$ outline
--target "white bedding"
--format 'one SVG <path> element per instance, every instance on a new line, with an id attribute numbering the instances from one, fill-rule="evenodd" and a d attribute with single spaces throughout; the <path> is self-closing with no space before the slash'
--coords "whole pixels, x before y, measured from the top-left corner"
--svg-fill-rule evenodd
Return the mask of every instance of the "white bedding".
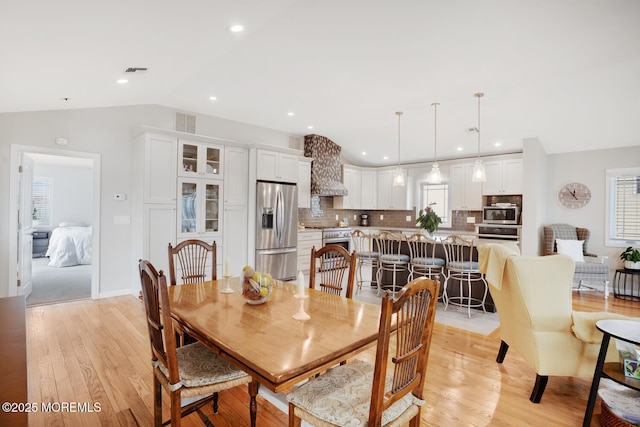
<path id="1" fill-rule="evenodd" d="M 49 241 L 49 245 L 46 254 L 49 259 L 49 266 L 54 267 L 64 267 L 82 264 L 91 264 L 92 260 L 92 250 L 91 243 L 92 227 L 75 227 L 58 227 L 53 230 Z"/>

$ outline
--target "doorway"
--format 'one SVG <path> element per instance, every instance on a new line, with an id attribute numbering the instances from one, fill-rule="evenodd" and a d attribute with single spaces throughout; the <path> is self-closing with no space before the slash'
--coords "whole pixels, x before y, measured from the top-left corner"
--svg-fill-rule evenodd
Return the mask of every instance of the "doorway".
<path id="1" fill-rule="evenodd" d="M 33 290 L 33 280 L 60 280 L 61 275 L 82 276 L 86 287 L 86 279 L 90 280 L 90 298 L 97 298 L 99 294 L 100 188 L 100 154 L 29 146 L 11 145 L 10 216 L 10 235 L 18 238 L 10 239 L 8 296 L 23 295 L 28 296 L 30 289 L 25 286 L 28 282 Z M 85 203 L 82 219 L 85 226 L 89 226 L 90 234 L 88 246 L 91 254 L 91 260 L 88 266 L 84 260 L 79 266 L 58 268 L 48 267 L 42 259 L 31 259 L 31 251 L 24 242 L 33 240 L 34 227 L 37 231 L 35 236 L 42 237 L 42 231 L 48 231 L 49 236 L 63 221 L 69 227 L 81 224 L 68 224 L 73 220 L 72 209 L 64 213 L 67 204 L 73 204 L 74 196 L 90 199 L 89 206 Z M 23 175 L 21 166 L 24 161 L 31 163 L 36 175 L 39 167 L 46 163 L 49 171 L 57 169 L 71 171 L 74 167 L 88 169 L 83 172 L 93 182 L 80 194 L 76 194 L 79 190 L 69 187 L 66 192 L 60 193 L 61 188 L 57 188 L 58 198 L 69 197 L 62 208 L 58 207 L 58 212 L 66 219 L 62 220 L 60 215 L 52 214 L 52 219 L 49 225 L 35 224 L 33 228 L 24 225 L 32 220 L 32 212 L 31 195 L 25 188 L 32 188 L 26 182 L 31 177 Z M 51 296 L 52 302 L 61 302 L 59 289 L 55 289 Z M 78 293 L 71 292 L 68 299 L 78 299 Z M 33 275 L 33 260 L 40 274 Z M 49 268 L 49 273 L 42 275 L 41 266 Z M 65 179 L 56 179 L 57 185 L 63 186 Z M 69 282 L 63 278 L 63 283 Z M 42 300 L 42 294 L 37 299 Z"/>

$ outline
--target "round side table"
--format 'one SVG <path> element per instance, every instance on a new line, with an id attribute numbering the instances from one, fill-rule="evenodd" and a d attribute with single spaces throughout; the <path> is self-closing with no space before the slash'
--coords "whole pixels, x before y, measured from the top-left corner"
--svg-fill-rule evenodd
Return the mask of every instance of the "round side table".
<path id="1" fill-rule="evenodd" d="M 616 298 L 634 301 L 640 301 L 640 270 L 622 268 L 615 271 L 613 282 L 614 296 Z"/>

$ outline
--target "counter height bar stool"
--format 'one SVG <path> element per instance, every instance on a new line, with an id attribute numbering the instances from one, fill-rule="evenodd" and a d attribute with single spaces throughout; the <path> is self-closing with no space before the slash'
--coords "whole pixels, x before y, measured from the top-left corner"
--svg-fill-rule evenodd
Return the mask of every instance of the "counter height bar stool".
<path id="1" fill-rule="evenodd" d="M 449 304 L 467 307 L 468 317 L 471 318 L 471 308 L 482 308 L 483 312 L 486 313 L 485 303 L 488 290 L 488 286 L 483 274 L 479 272 L 478 261 L 473 261 L 474 243 L 470 240 L 466 240 L 459 236 L 455 235 L 451 235 L 442 241 L 446 255 L 446 268 L 447 272 L 444 284 L 443 299 L 446 311 Z M 483 285 L 483 295 L 482 299 L 472 297 L 472 284 L 477 281 Z M 451 279 L 459 281 L 459 294 L 456 296 L 449 296 L 448 292 L 449 282 Z M 467 285 L 467 292 L 465 295 L 463 287 L 465 282 Z"/>
<path id="2" fill-rule="evenodd" d="M 352 239 L 357 259 L 357 276 L 356 285 L 357 283 L 356 293 L 361 290 L 363 283 L 368 282 L 373 286 L 374 282 L 379 293 L 378 282 L 374 271 L 377 267 L 379 254 L 374 246 L 374 237 L 372 234 L 366 233 L 359 229 L 352 232 Z M 364 265 L 371 269 L 371 280 L 364 280 L 362 270 Z"/>
<path id="3" fill-rule="evenodd" d="M 410 250 L 409 277 L 410 281 L 420 276 L 424 276 L 433 279 L 440 275 L 446 263 L 445 259 L 440 258 L 435 256 L 436 252 L 436 246 L 440 242 L 422 233 L 415 233 L 407 238 L 407 242 Z"/>
<path id="4" fill-rule="evenodd" d="M 402 253 L 402 246 L 405 241 L 404 236 L 384 231 L 375 236 L 375 242 L 379 253 L 378 260 L 377 280 L 379 288 L 391 287 L 393 294 L 402 288 L 407 282 L 399 283 L 397 276 L 404 271 L 409 272 L 409 263 L 410 259 L 409 255 Z M 392 284 L 387 284 L 383 283 L 384 273 L 389 271 L 392 275 Z"/>

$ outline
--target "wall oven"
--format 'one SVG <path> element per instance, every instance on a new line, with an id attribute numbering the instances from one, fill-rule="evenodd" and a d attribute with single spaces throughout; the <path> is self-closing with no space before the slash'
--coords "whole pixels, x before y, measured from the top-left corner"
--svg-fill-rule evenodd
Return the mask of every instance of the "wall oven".
<path id="1" fill-rule="evenodd" d="M 495 205 L 483 207 L 483 224 L 506 224 L 515 225 L 519 223 L 519 209 L 517 205 L 504 204 L 495 204 Z"/>

